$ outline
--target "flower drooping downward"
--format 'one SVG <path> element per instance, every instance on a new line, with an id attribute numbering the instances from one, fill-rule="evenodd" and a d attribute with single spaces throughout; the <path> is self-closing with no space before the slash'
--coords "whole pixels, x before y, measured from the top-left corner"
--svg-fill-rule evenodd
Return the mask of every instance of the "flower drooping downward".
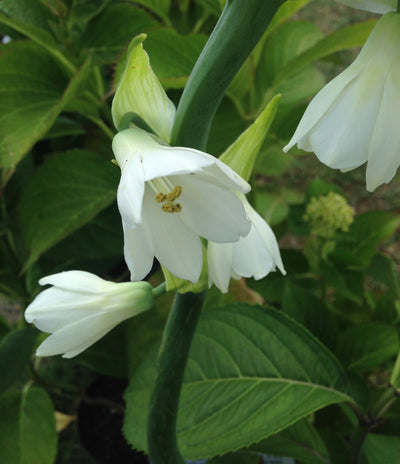
<path id="1" fill-rule="evenodd" d="M 150 309 L 153 305 L 152 286 L 147 282 L 138 282 L 116 283 L 106 281 L 93 274 L 81 271 L 67 271 L 43 278 L 39 281 L 40 285 L 54 285 L 39 294 L 26 310 L 25 318 L 29 323 L 33 323 L 38 329 L 51 334 L 39 347 L 36 352 L 36 356 L 50 356 L 64 353 L 63 357 L 70 358 L 79 354 L 100 339 L 122 321 Z"/>
<path id="2" fill-rule="evenodd" d="M 243 179 L 223 163 L 209 154 L 189 148 L 164 146 L 159 144 L 147 133 L 139 129 L 127 129 L 117 134 L 113 141 L 113 151 L 122 172 L 117 198 L 124 229 L 124 254 L 133 280 L 142 280 L 151 269 L 154 257 L 173 274 L 181 278 L 195 282 L 199 279 L 202 266 L 202 250 L 200 236 L 219 243 L 234 242 L 249 234 L 250 226 L 243 204 L 233 191 L 248 192 L 251 188 Z"/>
<path id="3" fill-rule="evenodd" d="M 287 151 L 295 144 L 307 151 L 314 151 L 319 160 L 328 166 L 346 171 L 353 169 L 367 162 L 366 178 L 367 190 L 372 191 L 382 184 L 387 183 L 393 178 L 400 163 L 400 133 L 398 125 L 400 103 L 400 13 L 390 12 L 383 15 L 371 33 L 365 45 L 356 59 L 348 68 L 322 89 L 312 100 L 302 118 L 291 140 L 283 151 Z"/>
<path id="4" fill-rule="evenodd" d="M 207 250 L 209 279 L 209 286 L 213 283 L 225 294 L 228 290 L 230 278 L 239 279 L 241 276 L 246 277 L 252 277 L 258 280 L 264 277 L 278 267 L 282 274 L 286 274 L 281 258 L 277 241 L 271 228 L 266 222 L 250 205 L 244 195 L 239 196 L 245 208 L 249 220 L 251 224 L 251 230 L 247 236 L 240 238 L 236 243 L 216 243 L 209 241 Z"/>

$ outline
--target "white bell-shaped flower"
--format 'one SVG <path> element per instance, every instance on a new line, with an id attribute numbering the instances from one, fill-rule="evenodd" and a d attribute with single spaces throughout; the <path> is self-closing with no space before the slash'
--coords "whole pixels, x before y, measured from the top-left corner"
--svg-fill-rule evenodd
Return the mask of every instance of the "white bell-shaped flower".
<path id="1" fill-rule="evenodd" d="M 242 203 L 233 191 L 248 192 L 251 188 L 243 179 L 221 161 L 206 153 L 190 148 L 162 146 L 147 133 L 138 129 L 127 129 L 117 134 L 113 141 L 113 151 L 122 172 L 117 198 L 124 229 L 124 254 L 133 280 L 142 280 L 151 269 L 154 257 L 173 274 L 183 279 L 198 282 L 202 266 L 202 250 L 200 237 L 219 242 L 234 242 L 249 233 L 250 226 Z"/>
<path id="2" fill-rule="evenodd" d="M 366 178 L 367 190 L 372 191 L 382 184 L 387 183 L 393 178 L 400 163 L 400 134 L 399 127 L 400 89 L 400 13 L 385 13 L 379 21 L 371 33 L 365 45 L 356 59 L 348 68 L 328 84 L 316 95 L 307 108 L 291 140 L 283 151 L 287 151 L 297 143 L 298 147 L 307 151 L 313 151 L 322 162 L 330 167 L 347 171 L 355 168 L 367 162 Z"/>
<path id="3" fill-rule="evenodd" d="M 251 224 L 251 228 L 249 234 L 245 237 L 240 238 L 236 243 L 217 243 L 210 241 L 208 242 L 207 255 L 209 279 L 209 285 L 215 284 L 225 294 L 228 290 L 230 278 L 238 279 L 241 277 L 252 277 L 257 280 L 263 278 L 278 267 L 282 274 L 286 274 L 282 261 L 277 241 L 271 228 L 266 222 L 250 205 L 244 195 L 239 196 L 245 208 L 247 216 Z"/>
<path id="4" fill-rule="evenodd" d="M 61 354 L 66 358 L 74 357 L 96 342 L 121 322 L 149 309 L 153 306 L 152 286 L 147 282 L 138 282 L 116 283 L 106 281 L 91 273 L 80 271 L 67 271 L 42 278 L 39 283 L 45 285 L 49 284 L 54 286 L 41 292 L 27 308 L 25 314 L 25 318 L 29 323 L 33 323 L 38 329 L 51 334 L 37 349 L 36 356 L 49 356 Z"/>

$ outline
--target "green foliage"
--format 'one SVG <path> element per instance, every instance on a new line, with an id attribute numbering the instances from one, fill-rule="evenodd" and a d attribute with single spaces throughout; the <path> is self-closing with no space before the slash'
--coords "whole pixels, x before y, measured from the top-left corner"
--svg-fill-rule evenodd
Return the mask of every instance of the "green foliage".
<path id="1" fill-rule="evenodd" d="M 0 397 L 0 458 L 2 463 L 7 464 L 53 464 L 56 454 L 57 436 L 55 427 L 54 412 L 50 399 L 44 390 L 34 387 L 27 386 L 21 391 L 11 391 Z"/>
<path id="2" fill-rule="evenodd" d="M 346 377 L 339 364 L 329 351 L 302 327 L 280 313 L 270 309 L 238 305 L 206 311 L 201 318 L 195 334 L 188 362 L 181 394 L 178 418 L 178 439 L 181 451 L 186 458 L 197 458 L 221 454 L 243 447 L 285 428 L 297 420 L 318 409 L 329 404 L 350 400 L 346 392 Z M 147 418 L 147 403 L 155 372 L 153 354 L 135 373 L 126 394 L 127 410 L 124 429 L 127 440 L 140 449 L 146 449 L 145 423 Z M 300 360 L 297 353 L 301 353 Z"/>

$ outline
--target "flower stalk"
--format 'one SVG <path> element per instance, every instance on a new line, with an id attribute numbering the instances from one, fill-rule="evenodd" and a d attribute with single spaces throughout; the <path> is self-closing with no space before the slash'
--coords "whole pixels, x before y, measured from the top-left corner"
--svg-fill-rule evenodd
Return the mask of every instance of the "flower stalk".
<path id="1" fill-rule="evenodd" d="M 281 0 L 249 0 L 245 2 L 241 0 L 228 0 L 220 18 L 193 70 L 178 107 L 172 133 L 172 144 L 204 150 L 206 145 L 212 120 L 220 102 L 228 86 L 262 35 L 281 3 Z M 148 421 L 148 448 L 152 464 L 184 464 L 179 452 L 176 436 L 177 411 L 183 376 L 190 347 L 203 302 L 204 294 L 185 293 L 177 295 L 166 326 L 159 355 L 158 373 L 152 395 Z"/>

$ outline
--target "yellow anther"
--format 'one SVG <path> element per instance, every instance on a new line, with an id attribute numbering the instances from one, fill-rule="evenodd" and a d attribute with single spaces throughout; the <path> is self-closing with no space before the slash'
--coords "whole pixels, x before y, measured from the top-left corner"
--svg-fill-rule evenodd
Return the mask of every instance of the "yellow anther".
<path id="1" fill-rule="evenodd" d="M 175 203 L 175 212 L 180 212 L 182 209 L 182 205 L 179 203 Z"/>
<path id="2" fill-rule="evenodd" d="M 156 201 L 159 203 L 160 203 L 164 202 L 167 198 L 168 197 L 164 194 L 160 192 L 155 196 Z"/>
<path id="3" fill-rule="evenodd" d="M 175 211 L 175 205 L 174 203 L 166 202 L 168 203 L 164 203 L 161 207 L 162 211 L 169 213 L 174 213 Z"/>
<path id="4" fill-rule="evenodd" d="M 182 187 L 178 185 L 174 187 L 172 191 L 170 191 L 166 197 L 166 200 L 170 202 L 174 202 L 180 196 L 182 192 Z"/>

